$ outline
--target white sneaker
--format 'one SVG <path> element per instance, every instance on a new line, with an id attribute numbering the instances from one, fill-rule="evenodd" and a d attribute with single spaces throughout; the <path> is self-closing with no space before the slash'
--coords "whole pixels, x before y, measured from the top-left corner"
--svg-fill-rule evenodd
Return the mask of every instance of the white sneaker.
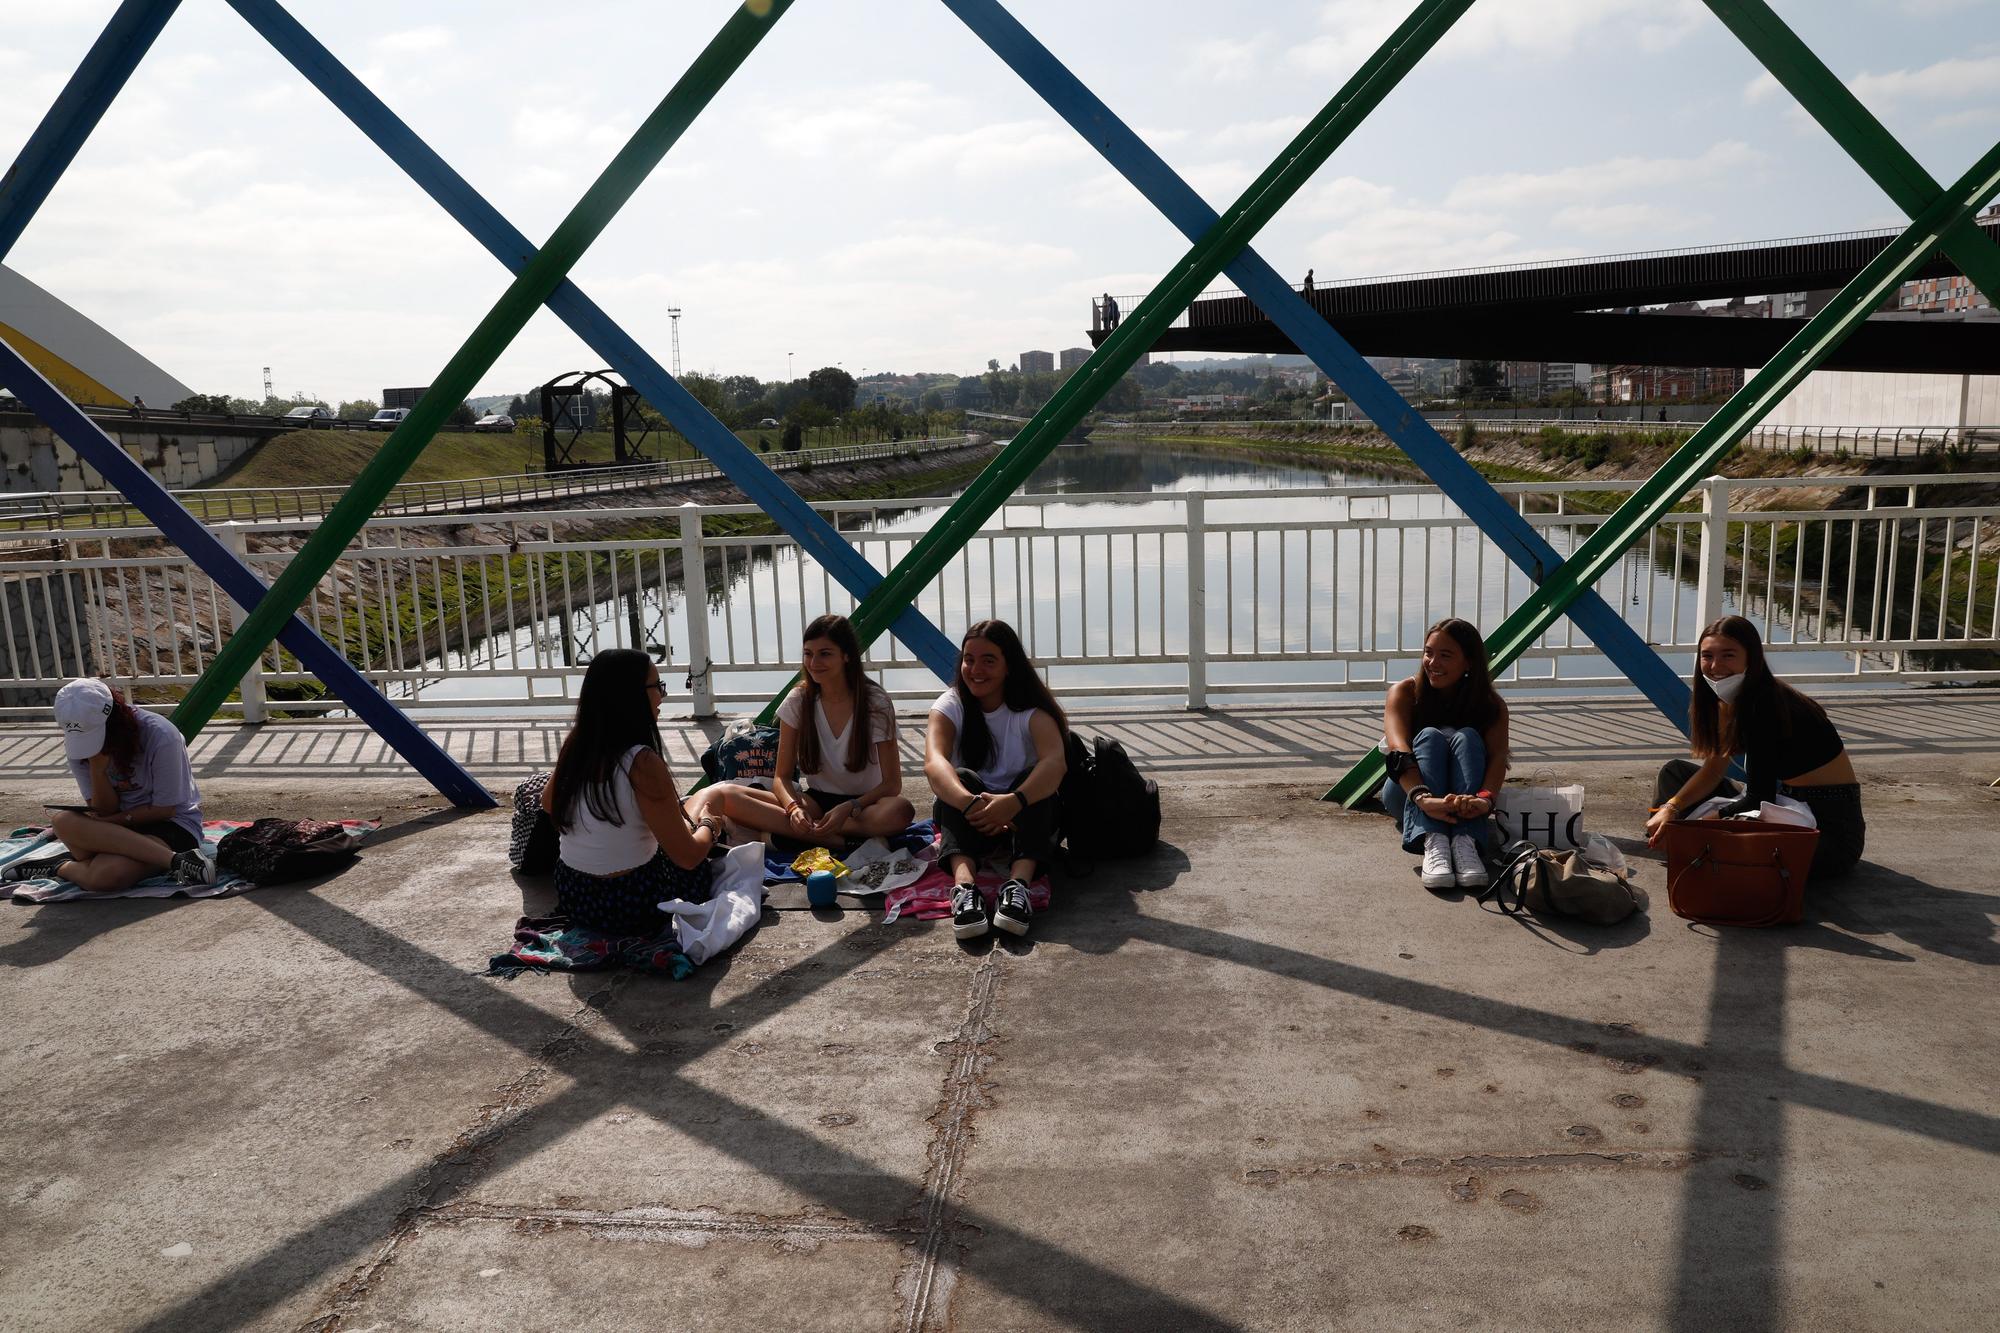
<path id="1" fill-rule="evenodd" d="M 1452 864 L 1451 841 L 1445 833 L 1433 832 L 1425 835 L 1421 878 L 1425 889 L 1449 889 L 1459 883 Z"/>
<path id="2" fill-rule="evenodd" d="M 1490 878 L 1473 837 L 1468 834 L 1456 834 L 1450 838 L 1450 858 L 1458 887 L 1466 888 L 1483 888 L 1489 886 Z"/>

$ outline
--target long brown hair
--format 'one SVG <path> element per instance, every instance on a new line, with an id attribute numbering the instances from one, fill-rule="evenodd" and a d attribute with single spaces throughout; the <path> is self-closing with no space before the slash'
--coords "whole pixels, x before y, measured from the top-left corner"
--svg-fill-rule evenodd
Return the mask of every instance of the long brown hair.
<path id="1" fill-rule="evenodd" d="M 1014 710 L 1040 709 L 1051 716 L 1062 734 L 1068 735 L 1067 718 L 1026 653 L 1019 636 L 1007 622 L 994 619 L 973 623 L 962 637 L 961 646 L 975 638 L 985 639 L 999 649 L 1007 668 L 1003 689 L 1003 705 Z M 991 753 L 992 739 L 981 707 L 964 681 L 962 651 L 960 663 L 952 685 L 961 703 L 961 720 L 957 745 L 966 766 L 976 770 L 983 767 Z"/>
<path id="2" fill-rule="evenodd" d="M 1492 682 L 1489 655 L 1480 631 L 1464 618 L 1448 617 L 1434 624 L 1424 635 L 1424 641 L 1441 632 L 1456 643 L 1466 661 L 1465 673 L 1448 691 L 1431 687 L 1421 664 L 1415 675 L 1416 697 L 1413 712 L 1413 731 L 1427 727 L 1469 727 L 1483 731 L 1499 718 L 1503 705 Z"/>
<path id="3" fill-rule="evenodd" d="M 1732 755 L 1740 750 L 1738 719 L 1748 715 L 1775 717 L 1780 735 L 1789 737 L 1793 733 L 1795 719 L 1802 714 L 1826 717 L 1823 706 L 1775 676 L 1768 664 L 1760 634 L 1753 622 L 1739 615 L 1725 615 L 1703 628 L 1698 637 L 1696 661 L 1691 688 L 1690 737 L 1692 755 L 1703 758 Z M 1711 637 L 1724 637 L 1737 643 L 1745 653 L 1744 682 L 1731 709 L 1730 720 L 1725 727 L 1720 716 L 1720 701 L 1699 666 L 1699 644 Z"/>
<path id="4" fill-rule="evenodd" d="M 109 756 L 112 768 L 119 773 L 130 774 L 138 759 L 141 743 L 140 719 L 137 712 L 117 691 L 112 690 L 112 709 L 105 719 L 106 730 L 103 752 Z"/>
<path id="5" fill-rule="evenodd" d="M 885 693 L 863 673 L 861 645 L 847 617 L 828 613 L 809 623 L 802 634 L 801 644 L 822 638 L 832 643 L 847 656 L 843 671 L 852 707 L 844 769 L 851 773 L 865 769 L 873 746 L 872 724 L 876 711 L 894 711 Z M 798 729 L 797 750 L 799 769 L 806 773 L 818 773 L 823 767 L 818 730 L 814 711 L 819 702 L 820 688 L 810 674 L 804 674 L 798 689 L 803 697 L 802 723 Z"/>

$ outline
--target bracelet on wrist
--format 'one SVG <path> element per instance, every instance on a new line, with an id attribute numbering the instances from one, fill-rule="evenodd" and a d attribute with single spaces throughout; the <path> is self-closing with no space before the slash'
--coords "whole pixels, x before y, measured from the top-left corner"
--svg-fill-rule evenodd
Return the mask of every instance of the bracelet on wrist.
<path id="1" fill-rule="evenodd" d="M 1412 802 L 1433 797 L 1435 793 L 1426 785 L 1421 784 L 1409 790 L 1408 797 Z"/>

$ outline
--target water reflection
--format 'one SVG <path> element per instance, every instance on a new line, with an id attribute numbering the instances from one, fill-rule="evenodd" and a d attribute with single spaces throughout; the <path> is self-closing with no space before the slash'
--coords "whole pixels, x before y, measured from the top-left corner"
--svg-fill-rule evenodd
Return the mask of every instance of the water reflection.
<path id="1" fill-rule="evenodd" d="M 1185 505 L 1166 496 L 1187 491 L 1257 490 L 1258 498 L 1205 504 L 1206 641 L 1212 684 L 1285 684 L 1322 682 L 1381 680 L 1384 665 L 1340 656 L 1408 650 L 1412 660 L 1387 663 L 1389 677 L 1408 673 L 1423 627 L 1446 614 L 1462 615 L 1489 630 L 1532 589 L 1475 530 L 1409 524 L 1457 514 L 1440 493 L 1361 497 L 1287 496 L 1290 490 L 1399 481 L 1350 467 L 1118 442 L 1059 448 L 919 599 L 919 608 L 950 636 L 987 614 L 1015 622 L 1038 659 L 1087 658 L 1051 668 L 1052 684 L 1077 701 L 1109 701 L 1091 686 L 1149 686 L 1175 694 L 1187 679 L 1179 663 L 1132 663 L 1130 658 L 1187 652 Z M 731 546 L 710 574 L 706 622 L 714 661 L 768 664 L 768 669 L 717 673 L 716 692 L 768 694 L 783 685 L 804 623 L 827 610 L 848 612 L 853 599 L 793 547 Z M 573 615 L 500 634 L 448 659 L 453 667 L 530 661 L 535 637 L 578 663 L 603 647 L 632 642 L 670 650 L 672 684 L 684 688 L 688 624 L 679 581 L 652 581 Z M 1682 640 L 1696 627 L 1696 533 L 1668 525 L 1620 561 L 1599 590 L 1651 642 Z M 1810 595 L 1769 606 L 1756 581 L 1732 581 L 1724 605 L 1759 619 L 1774 642 L 1816 637 L 1819 612 Z M 883 511 L 849 537 L 876 568 L 891 569 L 941 510 Z M 518 680 L 473 677 L 425 686 L 426 699 L 518 697 Z M 1564 677 L 1615 674 L 1563 620 L 1541 644 L 1586 650 L 1563 661 Z M 937 682 L 900 644 L 876 649 L 900 663 L 883 674 L 892 690 L 929 690 Z M 1851 655 L 1828 649 L 1785 654 L 1781 671 L 1849 671 Z M 1567 555 L 1590 531 L 1582 525 L 1544 528 L 1549 543 Z M 1065 498 L 1094 494 L 1161 495 L 1158 502 L 1091 502 Z M 1311 661 L 1228 662 L 1242 653 L 1298 655 Z M 1543 658 L 1522 664 L 1524 676 L 1547 678 L 1555 664 Z M 1620 692 L 1621 684 L 1577 684 L 1577 692 Z M 1113 526 L 1155 528 L 1139 534 L 1088 531 Z M 1668 652 L 1677 671 L 1691 669 L 1687 652 Z M 1289 524 L 1288 532 L 1247 526 Z M 538 694 L 562 687 L 544 680 Z"/>

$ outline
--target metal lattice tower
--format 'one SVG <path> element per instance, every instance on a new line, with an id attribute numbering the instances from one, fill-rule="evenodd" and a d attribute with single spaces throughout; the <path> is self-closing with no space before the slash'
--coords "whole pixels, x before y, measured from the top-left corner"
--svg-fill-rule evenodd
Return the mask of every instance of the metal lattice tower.
<path id="1" fill-rule="evenodd" d="M 671 324 L 671 372 L 677 379 L 682 373 L 681 349 L 678 328 L 681 310 L 677 305 L 667 309 Z"/>

